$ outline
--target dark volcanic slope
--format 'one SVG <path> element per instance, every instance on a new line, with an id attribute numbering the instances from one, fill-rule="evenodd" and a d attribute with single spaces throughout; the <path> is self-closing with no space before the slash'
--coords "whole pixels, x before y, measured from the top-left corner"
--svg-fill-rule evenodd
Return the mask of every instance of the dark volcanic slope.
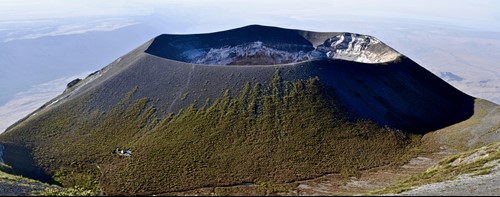
<path id="1" fill-rule="evenodd" d="M 295 63 L 272 65 L 218 66 L 186 63 L 186 51 L 207 51 L 211 49 L 258 41 L 282 51 L 294 52 L 299 51 L 311 51 L 331 37 L 341 33 L 319 33 L 260 26 L 250 26 L 242 28 L 209 34 L 181 35 L 161 35 L 117 60 L 104 69 L 84 80 L 75 87 L 52 101 L 54 107 L 63 102 L 70 102 L 81 95 L 90 94 L 100 102 L 87 104 L 89 109 L 100 107 L 105 109 L 115 105 L 128 92 L 137 86 L 136 98 L 150 97 L 161 113 L 175 112 L 193 103 L 203 104 L 207 98 L 217 98 L 227 89 L 237 92 L 248 82 L 266 84 L 271 80 L 276 68 L 280 69 L 282 77 L 286 80 L 306 79 L 317 75 L 327 87 L 336 92 L 342 105 L 359 118 L 373 120 L 380 124 L 414 132 L 424 132 L 437 129 L 464 120 L 472 115 L 473 98 L 457 90 L 408 58 L 401 55 L 392 61 L 380 63 L 363 63 L 338 59 L 319 58 Z"/>

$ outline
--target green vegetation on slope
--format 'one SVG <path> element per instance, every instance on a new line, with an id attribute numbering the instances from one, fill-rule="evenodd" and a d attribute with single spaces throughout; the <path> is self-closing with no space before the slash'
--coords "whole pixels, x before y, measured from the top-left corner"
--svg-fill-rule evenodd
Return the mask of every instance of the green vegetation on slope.
<path id="1" fill-rule="evenodd" d="M 66 187 L 76 186 L 97 191 L 102 188 L 106 194 L 156 194 L 175 191 L 183 191 L 202 187 L 235 185 L 247 182 L 256 183 L 282 183 L 311 178 L 330 173 L 341 173 L 347 176 L 354 176 L 358 171 L 401 161 L 416 140 L 400 131 L 387 128 L 381 128 L 371 121 L 350 122 L 335 101 L 333 92 L 324 88 L 317 77 L 304 81 L 282 81 L 278 73 L 269 85 L 248 84 L 238 93 L 224 92 L 222 97 L 198 107 L 193 105 L 177 113 L 160 118 L 154 106 L 150 105 L 147 98 L 131 101 L 132 96 L 137 88 L 129 93 L 123 100 L 110 111 L 102 111 L 98 109 L 85 109 L 85 102 L 94 102 L 90 93 L 71 105 L 64 103 L 60 107 L 51 109 L 42 116 L 37 116 L 1 136 L 2 143 L 20 144 L 32 150 L 36 161 Z M 132 156 L 128 157 L 111 153 L 118 148 L 132 151 Z"/>
<path id="2" fill-rule="evenodd" d="M 3 163 L 0 163 L 0 196 L 17 196 L 40 195 L 52 195 L 65 194 L 82 195 L 86 194 L 91 195 L 96 195 L 98 194 L 87 190 L 79 189 L 81 190 L 72 189 L 68 189 L 62 188 L 58 186 L 46 184 L 39 181 L 33 180 L 25 177 L 14 175 L 11 167 Z M 50 193 L 46 192 L 50 190 Z"/>
<path id="3" fill-rule="evenodd" d="M 429 168 L 427 171 L 420 173 L 398 183 L 378 191 L 371 192 L 370 194 L 401 193 L 407 191 L 415 187 L 423 185 L 455 179 L 459 175 L 467 174 L 480 175 L 489 174 L 495 165 L 486 165 L 488 162 L 500 160 L 500 143 L 492 143 L 492 144 L 470 151 L 459 153 L 441 160 L 437 166 Z"/>

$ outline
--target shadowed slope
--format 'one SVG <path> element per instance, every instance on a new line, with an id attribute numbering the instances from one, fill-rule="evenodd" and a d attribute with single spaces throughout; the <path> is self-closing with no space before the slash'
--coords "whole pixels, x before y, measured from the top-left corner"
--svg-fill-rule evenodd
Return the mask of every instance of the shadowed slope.
<path id="1" fill-rule="evenodd" d="M 338 60 L 329 62 L 319 62 L 315 63 L 319 70 L 317 75 L 323 77 L 328 85 L 338 94 L 340 102 L 351 112 L 361 118 L 374 120 L 381 125 L 385 125 L 411 132 L 422 133 L 445 127 L 464 120 L 472 115 L 474 102 L 473 98 L 459 91 L 421 67 L 411 60 L 404 57 L 398 61 L 380 65 L 363 64 Z"/>

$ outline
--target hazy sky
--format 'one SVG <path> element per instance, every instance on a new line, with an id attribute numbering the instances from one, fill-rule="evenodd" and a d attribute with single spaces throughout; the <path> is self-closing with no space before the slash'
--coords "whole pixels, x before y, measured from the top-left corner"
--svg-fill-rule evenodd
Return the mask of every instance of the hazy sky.
<path id="1" fill-rule="evenodd" d="M 175 0 L 163 1 L 155 0 L 151 1 L 135 0 L 22 0 L 0 0 L 0 22 L 19 20 L 33 20 L 75 17 L 118 17 L 144 15 L 157 13 L 173 17 L 194 17 L 191 22 L 209 22 L 224 19 L 228 22 L 249 23 L 275 23 L 277 18 L 284 18 L 306 20 L 312 19 L 317 20 L 323 18 L 329 20 L 335 19 L 339 20 L 381 18 L 416 19 L 437 21 L 467 27 L 498 31 L 500 27 L 500 1 L 496 0 L 369 0 L 346 1 L 342 0 L 290 0 L 282 1 L 260 0 L 220 0 L 216 1 L 198 0 Z"/>

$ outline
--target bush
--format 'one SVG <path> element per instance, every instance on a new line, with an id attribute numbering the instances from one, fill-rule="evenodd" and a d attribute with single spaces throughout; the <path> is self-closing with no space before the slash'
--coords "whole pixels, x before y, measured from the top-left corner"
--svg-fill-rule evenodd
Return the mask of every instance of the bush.
<path id="1" fill-rule="evenodd" d="M 3 163 L 0 162 L 0 171 L 10 174 L 13 174 L 14 173 L 12 167 Z"/>

